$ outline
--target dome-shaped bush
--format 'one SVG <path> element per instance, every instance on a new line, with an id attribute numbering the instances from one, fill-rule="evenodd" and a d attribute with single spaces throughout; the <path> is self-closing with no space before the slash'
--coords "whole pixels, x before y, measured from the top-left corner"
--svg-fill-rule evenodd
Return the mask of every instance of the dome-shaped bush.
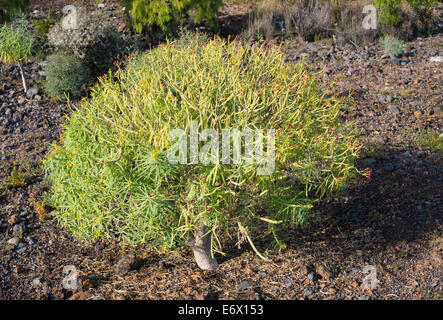
<path id="1" fill-rule="evenodd" d="M 271 226 L 303 223 L 315 200 L 347 182 L 357 171 L 353 165 L 358 149 L 352 124 L 341 124 L 340 113 L 346 102 L 319 90 L 316 80 L 304 69 L 303 64 L 291 65 L 284 62 L 284 54 L 276 47 L 264 45 L 245 45 L 238 41 L 228 42 L 218 39 L 203 42 L 200 35 L 185 43 L 178 41 L 168 43 L 126 62 L 126 68 L 101 80 L 88 100 L 68 119 L 62 138 L 45 161 L 47 176 L 52 185 L 52 204 L 57 208 L 56 215 L 59 221 L 77 236 L 85 239 L 114 238 L 130 244 L 149 244 L 166 251 L 188 243 L 197 234 L 193 247 L 197 258 L 196 250 L 219 252 L 224 235 L 233 234 L 233 227 L 239 228 L 240 234 L 251 242 L 252 236 L 266 224 Z M 220 163 L 174 164 L 168 154 L 177 144 L 170 133 L 179 128 L 190 135 L 192 129 L 201 132 L 199 139 L 203 139 L 205 129 L 214 129 L 220 134 L 217 141 Z M 246 145 L 241 143 L 241 162 L 227 164 L 221 151 L 223 143 L 235 150 L 233 139 L 222 140 L 223 129 L 254 129 L 255 141 L 265 141 L 263 157 L 249 161 Z M 200 151 L 205 143 L 183 140 L 185 146 L 197 145 Z M 275 151 L 271 149 L 273 132 L 275 136 Z M 188 155 L 187 162 L 198 159 Z M 267 166 L 268 172 L 259 170 Z"/>

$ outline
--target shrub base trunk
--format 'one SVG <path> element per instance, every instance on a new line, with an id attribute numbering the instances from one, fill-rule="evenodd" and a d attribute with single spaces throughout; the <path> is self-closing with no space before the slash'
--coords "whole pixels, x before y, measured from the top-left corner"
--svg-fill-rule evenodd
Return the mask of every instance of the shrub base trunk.
<path id="1" fill-rule="evenodd" d="M 208 231 L 206 227 L 204 227 L 197 230 L 195 234 L 195 237 L 192 243 L 191 247 L 192 247 L 196 263 L 201 269 L 206 270 L 214 270 L 218 267 L 218 263 L 216 259 L 211 254 L 211 241 L 212 231 Z"/>

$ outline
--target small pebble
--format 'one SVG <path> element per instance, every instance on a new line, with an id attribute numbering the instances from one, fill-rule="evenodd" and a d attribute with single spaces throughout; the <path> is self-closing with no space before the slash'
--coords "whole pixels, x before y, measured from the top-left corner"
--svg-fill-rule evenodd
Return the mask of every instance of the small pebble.
<path id="1" fill-rule="evenodd" d="M 19 244 L 20 240 L 18 237 L 14 237 L 12 238 L 7 241 L 8 244 L 13 245 L 15 246 Z"/>
<path id="2" fill-rule="evenodd" d="M 393 171 L 394 169 L 394 165 L 391 163 L 387 163 L 384 167 L 385 170 L 388 171 Z"/>
<path id="3" fill-rule="evenodd" d="M 18 224 L 20 225 L 15 225 L 12 230 L 14 235 L 19 235 L 21 236 L 26 231 L 26 227 L 23 225 L 22 225 Z"/>
<path id="4" fill-rule="evenodd" d="M 42 278 L 41 277 L 33 279 L 32 284 L 35 286 L 39 286 L 41 284 L 41 280 Z"/>
<path id="5" fill-rule="evenodd" d="M 238 290 L 243 290 L 249 287 L 250 285 L 248 281 L 243 281 L 239 283 L 238 286 Z"/>
<path id="6" fill-rule="evenodd" d="M 284 281 L 284 285 L 287 287 L 291 287 L 292 285 L 292 279 L 288 278 Z"/>
<path id="7" fill-rule="evenodd" d="M 20 217 L 26 217 L 28 214 L 28 212 L 26 211 L 24 211 L 20 213 Z"/>
<path id="8" fill-rule="evenodd" d="M 22 252 L 26 251 L 27 247 L 25 246 L 21 246 L 17 248 L 16 251 L 18 253 L 24 253 Z"/>

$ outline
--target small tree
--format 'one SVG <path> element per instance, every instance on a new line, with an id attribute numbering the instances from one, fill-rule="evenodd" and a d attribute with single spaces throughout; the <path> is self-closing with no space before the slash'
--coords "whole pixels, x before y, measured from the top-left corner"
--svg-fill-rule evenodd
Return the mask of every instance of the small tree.
<path id="1" fill-rule="evenodd" d="M 206 19 L 210 25 L 215 26 L 216 22 L 215 20 L 218 10 L 223 3 L 223 0 L 122 0 L 131 19 L 132 24 L 135 30 L 139 33 L 142 31 L 143 27 L 147 25 L 160 27 L 162 30 L 166 30 L 169 24 L 176 20 L 180 20 L 186 17 L 189 12 L 194 11 L 194 22 L 199 23 Z"/>
<path id="2" fill-rule="evenodd" d="M 34 40 L 27 28 L 25 27 L 23 19 L 18 25 L 4 25 L 0 27 L 0 60 L 10 65 L 17 64 L 20 70 L 24 91 L 27 92 L 27 87 L 22 65 L 25 62 L 31 57 L 32 49 Z"/>

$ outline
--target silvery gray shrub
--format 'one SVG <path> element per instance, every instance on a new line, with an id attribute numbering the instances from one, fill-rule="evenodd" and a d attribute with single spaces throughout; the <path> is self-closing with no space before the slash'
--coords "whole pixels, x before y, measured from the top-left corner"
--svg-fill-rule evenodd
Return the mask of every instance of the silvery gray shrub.
<path id="1" fill-rule="evenodd" d="M 96 76 L 104 74 L 116 59 L 121 58 L 124 47 L 124 41 L 114 26 L 107 22 L 101 13 L 97 11 L 89 12 L 81 8 L 76 8 L 75 13 L 75 28 L 66 28 L 63 19 L 58 23 L 52 27 L 48 34 L 49 43 L 54 47 L 57 52 L 62 52 L 72 54 L 83 62 L 91 71 Z"/>

